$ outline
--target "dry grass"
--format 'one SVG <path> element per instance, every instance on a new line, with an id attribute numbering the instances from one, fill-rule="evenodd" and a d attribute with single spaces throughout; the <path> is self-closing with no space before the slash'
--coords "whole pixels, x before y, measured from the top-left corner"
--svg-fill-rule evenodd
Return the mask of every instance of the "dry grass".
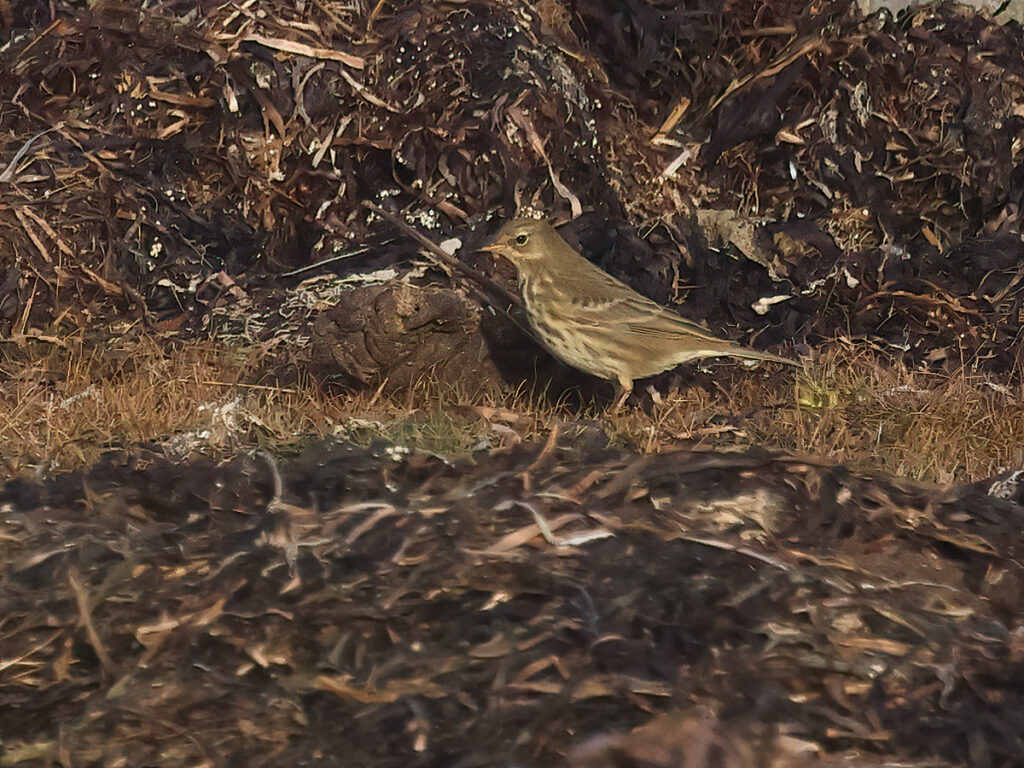
<path id="1" fill-rule="evenodd" d="M 712 389 L 698 386 L 680 390 L 646 421 L 633 410 L 612 420 L 618 434 L 643 450 L 658 450 L 667 443 L 682 440 L 709 445 L 758 445 L 790 452 L 828 457 L 852 467 L 942 483 L 983 479 L 1006 468 L 1024 465 L 1024 388 L 1019 384 L 1010 386 L 983 375 L 960 371 L 943 374 L 908 370 L 903 366 L 882 366 L 869 356 L 838 347 L 827 352 L 795 377 L 778 375 L 768 378 L 753 372 L 740 372 Z"/>
<path id="2" fill-rule="evenodd" d="M 60 469 L 92 462 L 102 451 L 144 441 L 171 441 L 185 452 L 192 445 L 228 451 L 247 445 L 275 446 L 297 432 L 322 436 L 345 412 L 347 404 L 340 398 L 326 396 L 308 382 L 289 389 L 250 385 L 258 356 L 207 343 L 171 345 L 152 338 L 139 338 L 104 349 L 70 342 L 67 347 L 32 342 L 18 354 L 19 360 L 0 360 L 0 378 L 7 379 L 0 396 L 0 446 L 9 474 L 30 466 Z"/>
<path id="3" fill-rule="evenodd" d="M 779 442 L 787 448 L 831 456 L 856 464 L 904 476 L 946 483 L 955 480 L 976 480 L 1024 463 L 1024 386 L 961 370 L 948 373 L 909 371 L 904 367 L 882 367 L 861 356 L 850 360 L 850 352 L 838 349 L 813 369 L 797 389 L 800 417 L 792 423 L 792 443 Z"/>
<path id="4" fill-rule="evenodd" d="M 767 369 L 750 371 L 724 365 L 711 384 L 694 384 L 665 397 L 661 405 L 609 414 L 599 405 L 577 408 L 524 393 L 494 393 L 471 403 L 457 391 L 441 393 L 427 384 L 402 403 L 381 396 L 330 394 L 310 379 L 285 388 L 253 385 L 263 354 L 257 350 L 236 350 L 210 343 L 173 344 L 156 338 L 138 338 L 98 348 L 67 341 L 66 346 L 32 341 L 0 353 L 0 479 L 28 471 L 57 471 L 90 463 L 106 450 L 148 441 L 162 442 L 180 455 L 198 451 L 220 456 L 256 446 L 284 453 L 313 438 L 343 438 L 364 444 L 379 439 L 448 456 L 545 436 L 554 422 L 589 418 L 602 422 L 615 441 L 643 451 L 659 451 L 671 445 L 756 446 L 826 456 L 853 466 L 941 482 L 981 479 L 1004 467 L 1024 464 L 1024 391 L 966 373 L 939 375 L 882 366 L 847 349 L 833 349 L 798 376 Z"/>

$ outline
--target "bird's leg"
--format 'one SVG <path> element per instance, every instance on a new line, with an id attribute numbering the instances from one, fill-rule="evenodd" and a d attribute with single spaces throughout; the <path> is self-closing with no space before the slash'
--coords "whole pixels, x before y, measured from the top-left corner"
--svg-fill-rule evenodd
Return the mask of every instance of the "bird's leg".
<path id="1" fill-rule="evenodd" d="M 620 376 L 613 384 L 616 396 L 616 400 L 612 408 L 612 413 L 617 413 L 621 408 L 631 394 L 633 387 L 633 381 Z"/>
<path id="2" fill-rule="evenodd" d="M 655 406 L 659 406 L 663 405 L 664 401 L 659 391 L 658 391 L 653 384 L 646 387 L 646 391 L 650 394 L 652 402 Z"/>

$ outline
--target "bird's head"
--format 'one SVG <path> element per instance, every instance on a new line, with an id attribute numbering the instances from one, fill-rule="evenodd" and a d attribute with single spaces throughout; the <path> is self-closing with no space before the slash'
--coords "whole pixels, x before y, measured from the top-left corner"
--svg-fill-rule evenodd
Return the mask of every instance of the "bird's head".
<path id="1" fill-rule="evenodd" d="M 546 253 L 550 253 L 560 239 L 556 231 L 545 221 L 531 219 L 519 218 L 506 223 L 491 243 L 480 249 L 484 251 L 499 254 L 518 266 L 543 257 Z"/>

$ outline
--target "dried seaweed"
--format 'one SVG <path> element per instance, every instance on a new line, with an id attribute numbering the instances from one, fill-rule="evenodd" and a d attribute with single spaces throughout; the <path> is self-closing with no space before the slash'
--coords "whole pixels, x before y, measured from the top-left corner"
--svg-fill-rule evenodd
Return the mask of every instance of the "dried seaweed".
<path id="1" fill-rule="evenodd" d="M 856 474 L 816 460 L 760 454 L 677 453 L 638 458 L 585 428 L 455 464 L 393 447 L 319 446 L 279 471 L 267 456 L 175 464 L 151 449 L 111 455 L 87 472 L 9 483 L 0 494 L 0 765 L 745 765 L 1021 765 L 1024 757 L 1020 477 L 948 490 Z M 1016 376 L 1021 351 L 1021 29 L 951 5 L 861 19 L 849 3 L 502 2 L 232 4 L 0 3 L 0 334 L 18 343 L 84 331 L 100 341 L 139 322 L 183 333 L 303 340 L 317 311 L 362 269 L 405 268 L 417 249 L 362 204 L 366 199 L 468 252 L 490 232 L 489 220 L 529 206 L 569 225 L 564 234 L 600 265 L 715 327 L 759 332 L 766 343 L 850 337 L 916 364 L 961 362 Z M 318 264 L 342 275 L 309 300 L 292 282 Z M 420 266 L 404 275 L 410 283 L 447 282 L 447 274 Z M 475 314 L 441 297 L 436 304 L 459 323 Z M 507 286 L 502 265 L 473 262 Z"/>
<path id="2" fill-rule="evenodd" d="M 858 475 L 822 463 L 764 454 L 678 453 L 640 458 L 594 443 L 586 431 L 566 427 L 554 441 L 476 456 L 458 464 L 390 447 L 317 446 L 278 473 L 266 456 L 242 457 L 220 467 L 204 460 L 177 465 L 150 451 L 111 455 L 90 471 L 44 483 L 9 484 L 0 497 L 3 523 L 0 725 L 8 765 L 33 752 L 46 762 L 64 754 L 77 764 L 160 764 L 544 765 L 623 752 L 648 765 L 619 733 L 643 725 L 644 748 L 670 756 L 652 764 L 673 766 L 672 751 L 700 749 L 691 720 L 728 733 L 733 754 L 786 755 L 798 745 L 808 765 L 838 755 L 865 766 L 884 757 L 922 765 L 1017 765 L 1024 756 L 1024 666 L 1016 622 L 1021 607 L 1021 507 L 971 486 L 952 491 Z"/>
<path id="3" fill-rule="evenodd" d="M 249 295 L 261 307 L 289 283 L 278 276 L 369 244 L 356 258 L 333 262 L 335 270 L 399 264 L 415 253 L 411 242 L 382 244 L 393 231 L 360 205 L 367 199 L 403 213 L 438 239 L 455 235 L 464 256 L 488 233 L 480 219 L 530 206 L 560 221 L 587 211 L 575 229 L 588 255 L 661 300 L 681 301 L 683 311 L 718 328 L 758 329 L 764 343 L 852 334 L 913 362 L 960 360 L 995 371 L 1013 371 L 1018 356 L 1022 300 L 1015 242 L 1019 237 L 1020 62 L 1020 28 L 951 6 L 863 19 L 847 4 L 690 4 L 548 0 L 534 5 L 507 2 L 391 3 L 370 8 L 265 4 L 260 14 L 226 5 L 164 4 L 154 13 L 112 3 L 12 12 L 0 58 L 0 129 L 9 137 L 0 158 L 0 321 L 7 336 L 41 335 L 54 319 L 75 328 L 125 316 L 183 331 L 215 330 L 209 311 Z M 703 228 L 702 210 L 750 219 L 741 241 Z"/>
<path id="4" fill-rule="evenodd" d="M 968 10 L 946 6 L 918 10 L 900 19 L 840 28 L 817 42 L 797 41 L 777 58 L 781 64 L 800 54 L 777 74 L 743 83 L 718 109 L 717 124 L 704 148 L 707 161 L 718 161 L 709 175 L 717 192 L 714 205 L 752 210 L 771 221 L 766 228 L 779 275 L 787 276 L 802 298 L 792 311 L 811 316 L 816 328 L 846 328 L 855 335 L 878 339 L 892 352 L 906 351 L 910 360 L 957 358 L 995 370 L 1013 369 L 1018 362 L 1021 296 L 1014 242 L 1019 242 L 1020 185 L 1017 172 L 1023 123 L 1014 106 L 1021 100 L 1021 81 L 1013 53 L 1023 42 L 1018 24 L 1001 25 Z M 758 133 L 747 118 L 737 135 L 732 117 L 741 113 L 771 115 L 774 121 Z"/>

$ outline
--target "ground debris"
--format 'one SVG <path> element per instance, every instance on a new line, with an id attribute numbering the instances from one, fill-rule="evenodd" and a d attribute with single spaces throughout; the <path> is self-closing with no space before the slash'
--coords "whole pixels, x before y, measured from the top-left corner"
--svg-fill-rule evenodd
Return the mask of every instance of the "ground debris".
<path id="1" fill-rule="evenodd" d="M 730 766 L 746 754 L 785 756 L 819 766 L 842 755 L 872 766 L 886 759 L 933 765 L 958 765 L 985 754 L 990 765 L 1012 766 L 1024 759 L 1021 638 L 1021 506 L 972 486 L 944 489 L 856 474 L 825 463 L 766 453 L 681 452 L 640 457 L 592 441 L 586 430 L 568 430 L 545 445 L 525 444 L 456 462 L 381 446 L 318 445 L 280 470 L 266 455 L 175 463 L 150 450 L 111 454 L 91 470 L 47 481 L 9 483 L 2 492 L 3 666 L 0 670 L 0 724 L 7 765 L 32 750 L 85 763 L 242 764 L 287 765 L 343 759 L 346 765 L 554 764 L 571 752 L 573 765 L 677 765 L 671 754 L 717 754 Z"/>
<path id="2" fill-rule="evenodd" d="M 1009 376 L 1018 370 L 1022 311 L 1019 168 L 1024 127 L 1020 27 L 953 4 L 864 17 L 850 2 L 733 4 L 588 1 L 439 2 L 344 5 L 264 3 L 256 15 L 227 4 L 172 4 L 140 11 L 116 3 L 21 5 L 0 22 L 1 130 L 7 138 L 0 155 L 0 332 L 15 340 L 60 337 L 52 330 L 100 332 L 97 321 L 124 318 L 187 334 L 219 333 L 218 313 L 253 315 L 269 337 L 284 293 L 313 265 L 344 274 L 384 268 L 407 272 L 418 247 L 362 205 L 365 200 L 396 212 L 489 275 L 503 267 L 471 253 L 495 228 L 489 220 L 532 208 L 559 222 L 576 218 L 566 236 L 592 259 L 648 294 L 729 335 L 757 335 L 761 347 L 853 335 L 884 354 L 936 368 L 955 361 Z M 417 281 L 447 283 L 451 276 L 413 265 Z"/>
<path id="3" fill-rule="evenodd" d="M 511 266 L 474 253 L 502 219 L 529 209 L 547 215 L 586 256 L 648 295 L 721 332 L 764 347 L 792 344 L 934 370 L 964 364 L 992 388 L 988 401 L 974 390 L 908 388 L 880 375 L 891 410 L 926 413 L 934 396 L 981 400 L 964 433 L 940 418 L 917 434 L 936 443 L 1001 427 L 1018 408 L 1024 292 L 1020 230 L 1024 84 L 1022 27 L 951 4 L 863 17 L 851 3 L 574 0 L 199 3 L 0 2 L 0 336 L 4 382 L 59 409 L 106 392 L 95 384 L 64 392 L 60 366 L 16 370 L 34 347 L 118 347 L 126 369 L 155 359 L 130 352 L 136 332 L 303 351 L 319 335 L 322 356 L 371 392 L 422 386 L 424 370 L 463 392 L 497 374 L 516 385 L 531 374 L 556 401 L 581 377 L 536 353 L 514 308 L 430 257 L 365 202 L 402 218 L 506 289 L 514 286 Z M 700 766 L 1024 765 L 1024 516 L 1019 469 L 966 486 L 926 486 L 799 456 L 685 449 L 641 456 L 618 447 L 592 422 L 561 423 L 541 445 L 508 426 L 521 415 L 490 407 L 497 448 L 454 461 L 396 444 L 319 444 L 281 466 L 266 453 L 180 461 L 149 445 L 111 453 L 84 471 L 9 482 L 0 491 L 0 765 Z M 56 441 L 122 445 L 101 416 L 72 434 L 50 429 L 46 408 L 30 424 Z M 827 430 L 842 387 L 798 385 L 799 402 Z M 876 460 L 902 421 L 857 422 L 858 392 L 845 399 Z M 274 391 L 278 370 L 255 384 L 202 376 L 220 409 L 243 402 L 221 387 Z M 715 413 L 688 421 L 685 440 L 743 428 L 742 415 L 716 421 Z M 214 369 L 166 367 L 161 390 Z"/>

